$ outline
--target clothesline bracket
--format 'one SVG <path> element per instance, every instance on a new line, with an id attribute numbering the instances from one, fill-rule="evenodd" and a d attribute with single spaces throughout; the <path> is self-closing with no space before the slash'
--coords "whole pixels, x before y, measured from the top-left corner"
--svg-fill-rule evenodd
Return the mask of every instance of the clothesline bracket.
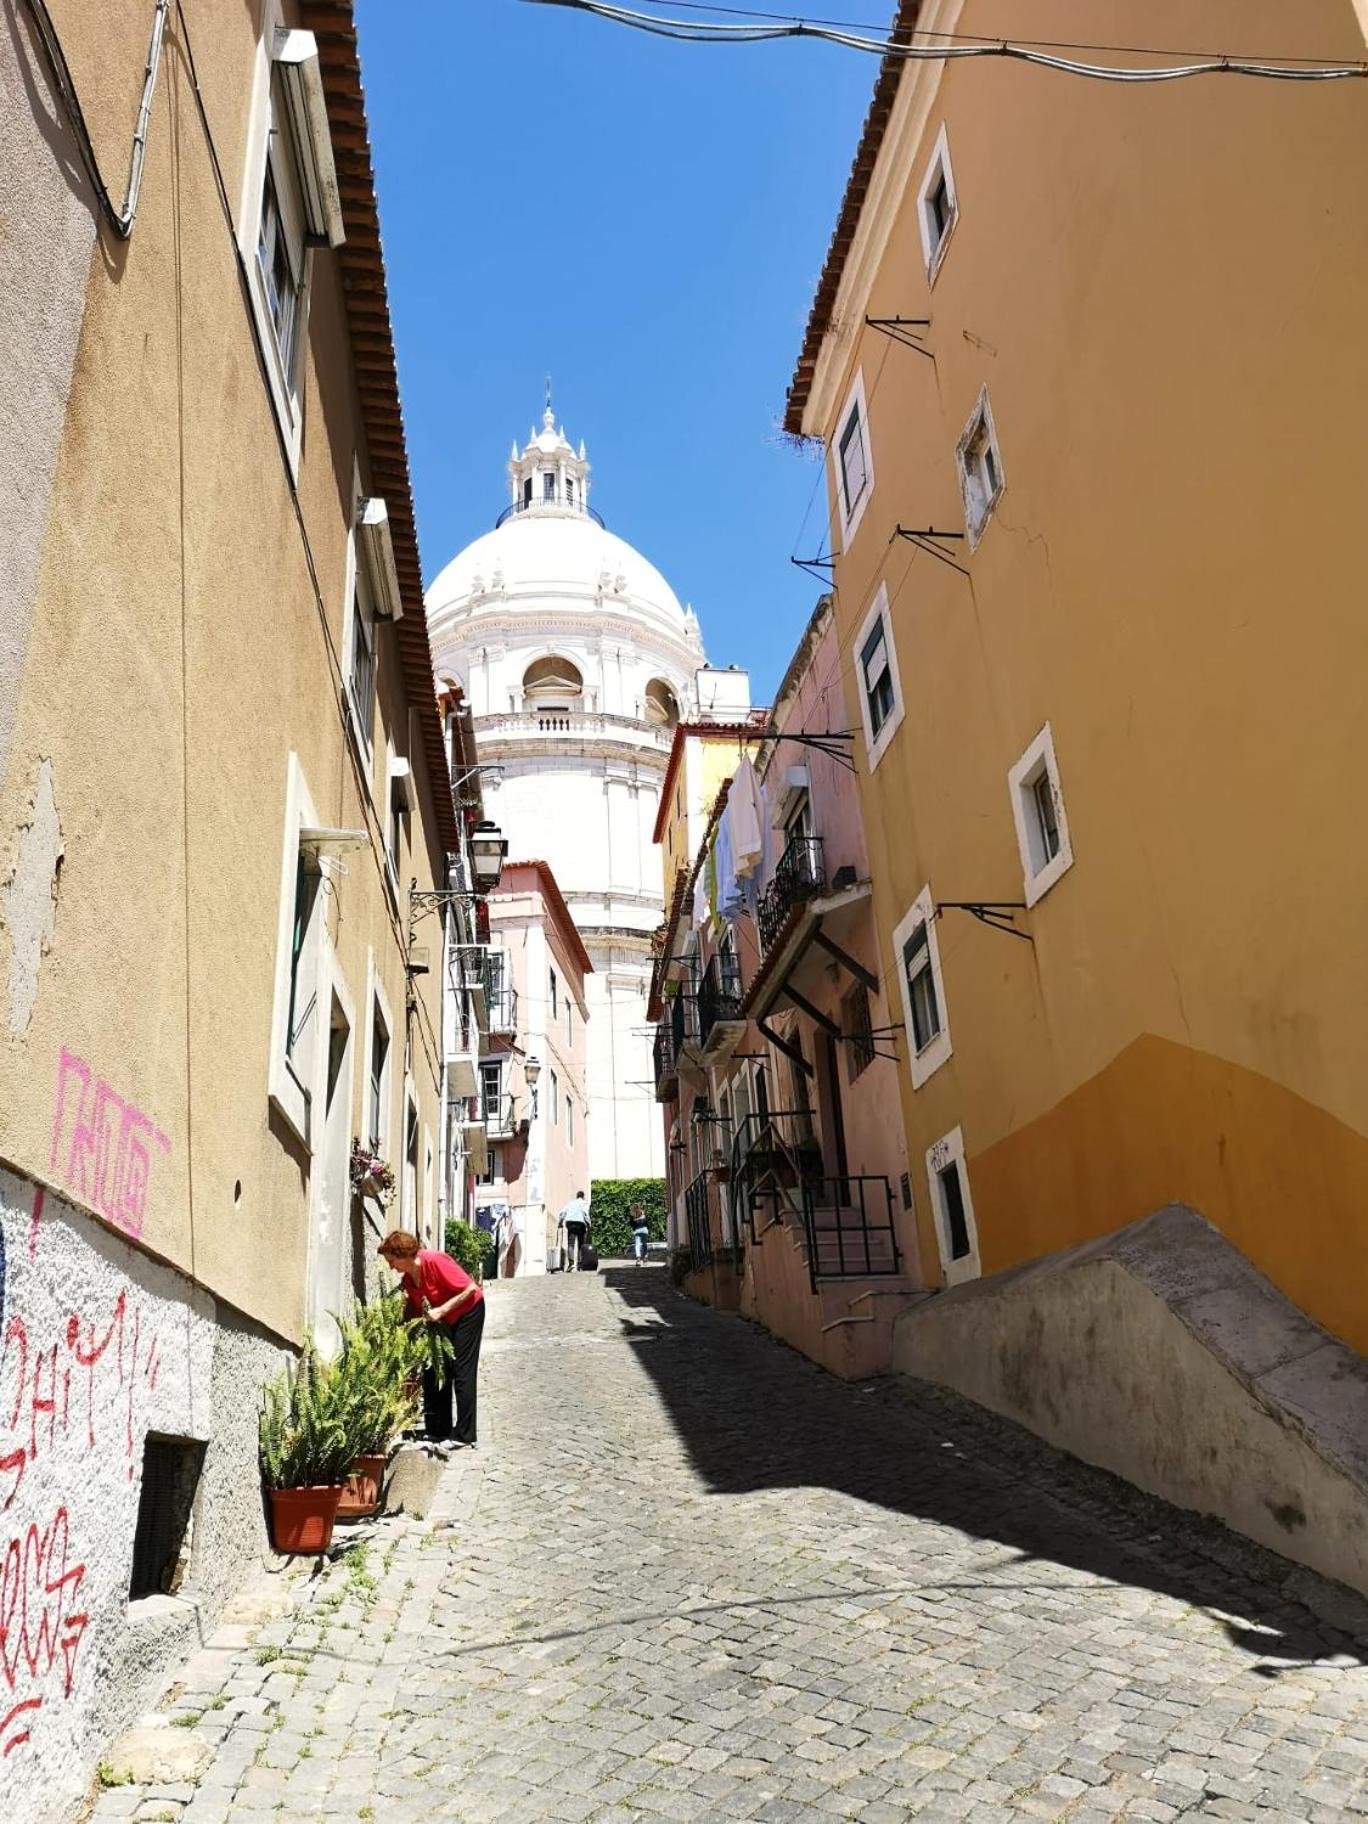
<path id="1" fill-rule="evenodd" d="M 791 555 L 790 562 L 810 575 L 824 588 L 830 588 L 833 580 L 834 564 L 834 557 L 826 557 L 818 556 L 806 559 Z"/>
<path id="2" fill-rule="evenodd" d="M 937 903 L 934 909 L 937 919 L 945 909 L 962 909 L 991 929 L 1001 931 L 1033 944 L 1033 937 L 1029 932 L 1016 928 L 1014 914 L 1028 909 L 1024 902 L 964 902 L 942 901 Z"/>
<path id="3" fill-rule="evenodd" d="M 841 766 L 853 774 L 856 770 L 850 750 L 855 738 L 855 732 L 851 730 L 816 733 L 807 732 L 791 733 L 770 729 L 765 737 L 777 745 L 786 742 L 809 747 Z"/>
<path id="4" fill-rule="evenodd" d="M 895 539 L 901 539 L 912 544 L 914 548 L 934 557 L 967 578 L 971 577 L 971 572 L 964 566 L 956 562 L 933 541 L 965 541 L 966 533 L 940 530 L 933 527 L 921 528 L 905 528 L 898 524 L 889 538 L 890 545 Z"/>
<path id="5" fill-rule="evenodd" d="M 898 344 L 915 352 L 934 362 L 935 354 L 923 344 L 922 334 L 931 327 L 931 318 L 920 319 L 898 316 L 883 318 L 866 316 L 864 320 L 866 326 L 883 334 Z"/>

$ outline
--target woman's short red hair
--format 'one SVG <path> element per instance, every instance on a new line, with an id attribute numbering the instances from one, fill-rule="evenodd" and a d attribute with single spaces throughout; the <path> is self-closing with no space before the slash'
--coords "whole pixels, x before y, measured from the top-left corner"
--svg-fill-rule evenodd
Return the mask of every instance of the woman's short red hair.
<path id="1" fill-rule="evenodd" d="M 418 1237 L 410 1232 L 396 1229 L 388 1234 L 378 1248 L 377 1254 L 382 1257 L 391 1257 L 401 1259 L 414 1259 L 421 1249 Z"/>

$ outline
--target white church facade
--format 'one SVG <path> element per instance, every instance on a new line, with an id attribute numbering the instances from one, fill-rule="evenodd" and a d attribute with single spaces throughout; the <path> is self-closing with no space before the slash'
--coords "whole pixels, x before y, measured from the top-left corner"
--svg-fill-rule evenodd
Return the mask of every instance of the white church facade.
<path id="1" fill-rule="evenodd" d="M 439 574 L 426 595 L 429 631 L 437 679 L 459 685 L 472 710 L 480 760 L 494 769 L 484 780 L 485 804 L 511 839 L 510 859 L 549 864 L 589 954 L 587 1092 L 590 1173 L 600 1179 L 664 1176 L 663 1138 L 653 1093 L 651 1043 L 645 1011 L 653 934 L 662 919 L 662 871 L 653 833 L 674 726 L 697 715 L 700 683 L 707 694 L 706 663 L 697 619 L 648 560 L 607 529 L 590 502 L 590 470 L 583 444 L 574 449 L 547 409 L 542 426 L 508 462 L 510 502 L 492 530 L 470 544 Z"/>

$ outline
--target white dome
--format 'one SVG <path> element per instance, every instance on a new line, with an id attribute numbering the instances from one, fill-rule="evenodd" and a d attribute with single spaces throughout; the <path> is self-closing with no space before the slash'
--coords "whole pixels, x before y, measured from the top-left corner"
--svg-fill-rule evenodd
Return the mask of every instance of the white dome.
<path id="1" fill-rule="evenodd" d="M 447 618 L 490 598 L 548 597 L 571 601 L 620 602 L 635 609 L 653 610 L 683 638 L 686 614 L 669 584 L 653 565 L 625 541 L 599 525 L 590 515 L 541 511 L 513 514 L 500 526 L 472 542 L 441 571 L 427 592 L 427 608 L 435 632 Z"/>

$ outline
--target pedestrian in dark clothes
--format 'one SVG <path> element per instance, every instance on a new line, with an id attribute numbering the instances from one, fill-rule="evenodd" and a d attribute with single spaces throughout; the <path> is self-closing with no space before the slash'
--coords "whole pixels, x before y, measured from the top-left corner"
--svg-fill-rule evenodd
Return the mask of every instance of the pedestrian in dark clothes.
<path id="1" fill-rule="evenodd" d="M 485 1314 L 484 1291 L 454 1259 L 441 1251 L 421 1249 L 416 1235 L 398 1229 L 387 1235 L 377 1251 L 383 1261 L 402 1276 L 409 1314 L 414 1321 L 446 1324 L 455 1355 L 442 1382 L 430 1368 L 423 1372 L 425 1429 L 428 1437 L 437 1442 L 453 1441 L 473 1447 L 477 1440 L 477 1374 Z M 453 1394 L 455 1403 L 455 1427 L 452 1422 Z"/>

